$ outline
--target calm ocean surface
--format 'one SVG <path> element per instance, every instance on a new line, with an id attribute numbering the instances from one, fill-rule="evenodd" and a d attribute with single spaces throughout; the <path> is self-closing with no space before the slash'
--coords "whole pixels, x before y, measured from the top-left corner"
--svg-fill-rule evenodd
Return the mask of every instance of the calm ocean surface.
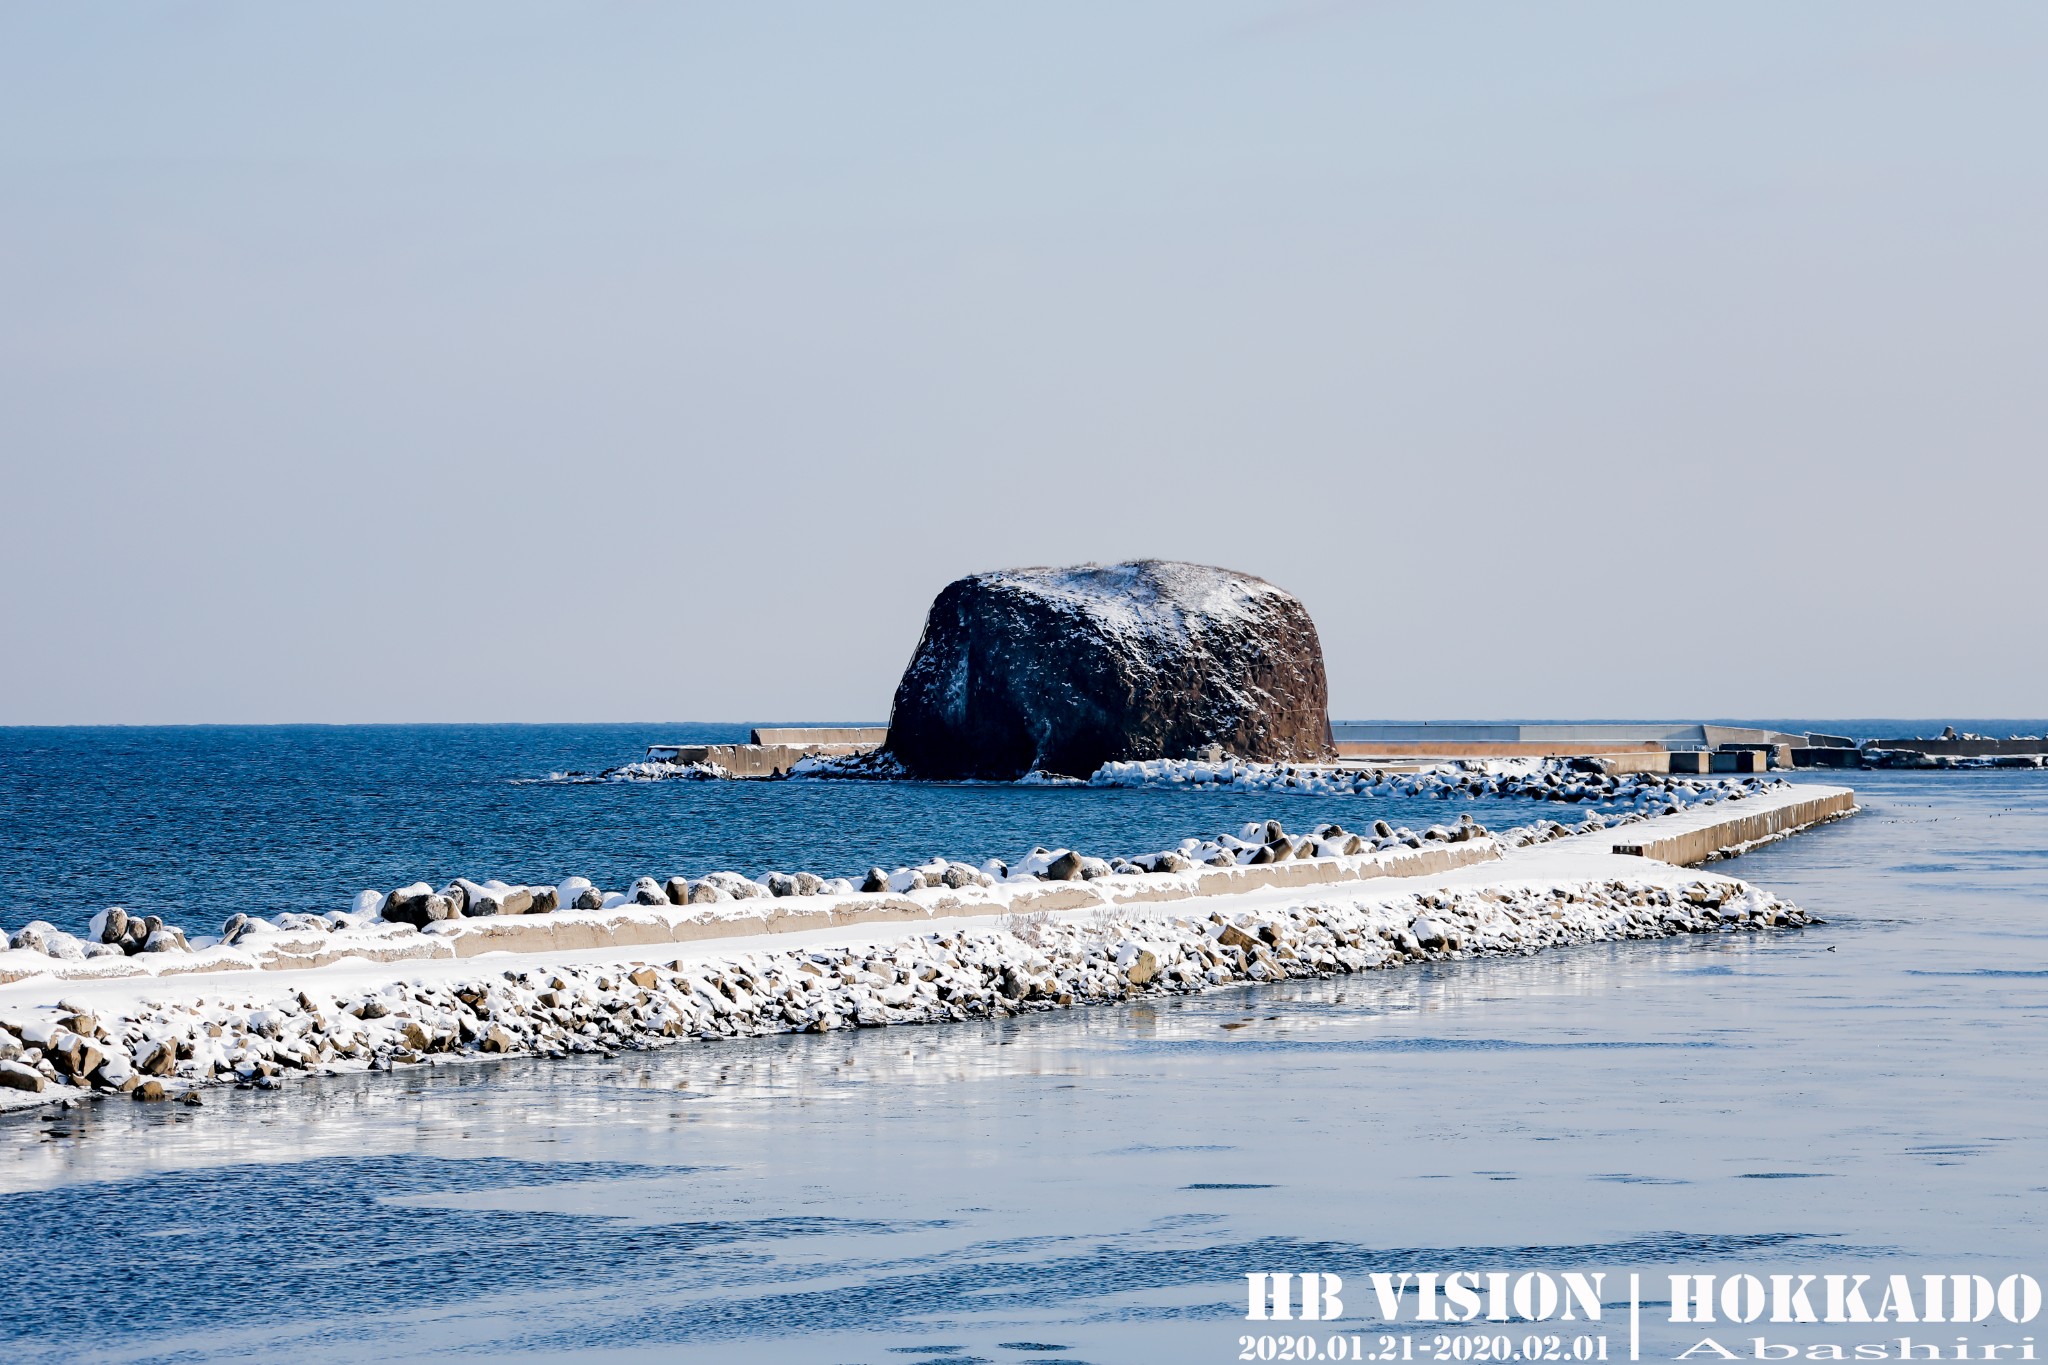
<path id="1" fill-rule="evenodd" d="M 509 1061 L 297 1082 L 279 1095 L 210 1091 L 204 1109 L 110 1103 L 0 1124 L 0 1354 L 8 1360 L 457 1359 L 484 1355 L 690 1361 L 1235 1361 L 1246 1270 L 1385 1269 L 2032 1270 L 2048 1240 L 2048 773 L 1853 773 L 1866 813 L 1725 865 L 1831 921 L 1802 932 L 1580 949 L 977 1024 L 754 1040 L 558 1062 Z M 533 876 L 724 865 L 850 867 L 930 852 L 1003 853 L 1036 841 L 1139 847 L 1266 813 L 1340 819 L 1363 803 L 1151 793 L 761 784 L 514 788 L 508 778 L 617 761 L 674 727 L 605 730 L 6 731 L 5 879 L 14 903 L 208 898 L 214 885 L 322 880 L 319 909 L 352 886 L 459 872 Z"/>
<path id="2" fill-rule="evenodd" d="M 1333 819 L 1356 821 L 1368 804 L 1356 800 L 996 786 L 822 782 L 686 782 L 567 784 L 533 781 L 554 772 L 600 770 L 642 758 L 648 743 L 745 741 L 743 726 L 358 726 L 0 729 L 0 929 L 40 918 L 76 932 L 97 909 L 116 903 L 209 933 L 232 913 L 345 910 L 357 890 L 466 877 L 541 884 L 578 874 L 617 890 L 638 876 L 807 870 L 830 876 L 919 862 L 936 855 L 975 862 L 1025 853 L 1036 843 L 1113 855 L 1143 853 L 1275 815 L 1294 829 Z M 1420 825 L 1448 818 L 1440 801 L 1372 801 L 1369 815 Z M 1515 821 L 1582 812 L 1528 802 L 1501 809 Z"/>
<path id="3" fill-rule="evenodd" d="M 533 781 L 563 771 L 597 771 L 641 758 L 649 743 L 745 741 L 743 725 L 637 725 L 0 727 L 0 930 L 40 918 L 77 932 L 94 911 L 114 903 L 207 933 L 233 913 L 346 910 L 356 891 L 457 877 L 549 884 L 575 874 L 617 890 L 638 876 L 786 870 L 845 876 L 941 856 L 972 861 L 1014 857 L 1039 843 L 1108 855 L 1137 854 L 1274 816 L 1292 828 L 1381 817 L 1418 826 L 1447 818 L 1441 802 L 922 784 L 699 782 L 561 784 Z M 1941 722 L 1770 722 L 1851 734 L 1939 732 Z M 1514 802 L 1478 818 L 1496 824 L 1573 815 L 1573 808 Z M 1981 721 L 1966 725 L 1996 733 L 2040 732 L 2041 722 Z"/>

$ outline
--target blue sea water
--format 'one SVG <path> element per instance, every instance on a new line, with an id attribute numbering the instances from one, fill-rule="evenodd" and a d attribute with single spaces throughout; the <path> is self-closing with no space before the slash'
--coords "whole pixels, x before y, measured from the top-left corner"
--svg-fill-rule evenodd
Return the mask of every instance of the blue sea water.
<path id="1" fill-rule="evenodd" d="M 533 780 L 573 769 L 592 772 L 640 759 L 649 743 L 745 741 L 746 727 L 697 725 L 439 725 L 0 729 L 0 929 L 40 918 L 74 931 L 109 903 L 209 932 L 230 914 L 344 910 L 357 890 L 463 877 L 549 884 L 575 874 L 616 889 L 638 876 L 803 870 L 849 876 L 941 856 L 969 861 L 1017 857 L 1039 843 L 1111 856 L 1140 854 L 1275 816 L 1292 828 L 1381 817 L 1418 827 L 1447 818 L 1440 802 L 994 785 L 821 782 L 552 783 Z M 1515 823 L 1562 809 L 1517 801 L 1499 812 Z"/>
<path id="2" fill-rule="evenodd" d="M 1855 773 L 1864 813 L 1722 865 L 1825 916 L 1813 930 L 1601 946 L 969 1024 L 678 1046 L 614 1059 L 512 1060 L 299 1081 L 280 1094 L 212 1092 L 204 1109 L 114 1103 L 0 1122 L 0 1358 L 28 1361 L 575 1359 L 885 1365 L 887 1361 L 1231 1361 L 1241 1354 L 1244 1273 L 1297 1267 L 1363 1278 L 1377 1270 L 1597 1269 L 1641 1273 L 1657 1299 L 1666 1273 L 2037 1273 L 2048 1238 L 2048 774 Z M 1643 1359 L 1670 1360 L 1697 1337 L 1648 1313 Z M 1381 1333 L 1362 1297 L 1342 1330 Z M 1775 1338 L 1843 1339 L 1842 1329 L 1784 1327 Z M 2023 1328 L 1973 1332 L 2009 1345 Z M 1892 1326 L 1850 1339 L 1896 1341 Z"/>
<path id="3" fill-rule="evenodd" d="M 929 784 L 698 782 L 559 784 L 533 781 L 559 771 L 598 771 L 641 758 L 650 743 L 744 742 L 746 726 L 695 724 L 0 728 L 0 930 L 40 918 L 74 931 L 110 903 L 208 932 L 231 913 L 344 910 L 357 890 L 463 877 L 543 884 L 577 874 L 614 888 L 640 876 L 783 870 L 847 876 L 942 856 L 970 861 L 1014 857 L 1039 843 L 1111 856 L 1138 854 L 1272 817 L 1293 828 L 1382 817 L 1417 827 L 1446 817 L 1437 801 Z M 1787 730 L 1821 729 L 1858 737 L 1939 732 L 1943 721 L 1768 721 Z M 1516 823 L 1562 810 L 1516 801 L 1480 817 L 1487 824 Z M 2042 732 L 2043 722 L 1968 721 L 1962 727 L 1995 734 Z"/>

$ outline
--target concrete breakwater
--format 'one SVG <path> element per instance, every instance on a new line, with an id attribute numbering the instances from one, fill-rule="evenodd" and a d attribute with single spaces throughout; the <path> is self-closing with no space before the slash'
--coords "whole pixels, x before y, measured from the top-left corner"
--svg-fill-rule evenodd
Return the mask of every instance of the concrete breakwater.
<path id="1" fill-rule="evenodd" d="M 1852 814 L 1857 810 L 1854 793 L 1845 789 L 1826 789 L 1802 798 L 1796 790 L 1787 799 L 1756 809 L 1718 809 L 1707 815 L 1680 816 L 1659 824 L 1652 838 L 1633 832 L 1611 838 L 1613 852 L 1650 858 L 1680 866 L 1694 866 L 1722 857 L 1734 856 L 1757 845 Z"/>
<path id="2" fill-rule="evenodd" d="M 721 872 L 699 880 L 642 878 L 629 892 L 593 895 L 585 907 L 529 913 L 464 913 L 419 924 L 377 918 L 373 901 L 405 897 L 408 907 L 433 894 L 423 883 L 382 897 L 365 892 L 366 913 L 280 917 L 276 925 L 238 915 L 240 933 L 135 955 L 104 951 L 62 958 L 27 946 L 0 953 L 0 983 L 44 977 L 66 980 L 178 977 L 253 970 L 292 971 L 354 961 L 394 963 L 477 957 L 489 953 L 567 953 L 786 935 L 861 925 L 914 923 L 956 917 L 1032 914 L 1175 901 L 1256 891 L 1430 875 L 1500 858 L 1509 844 L 1469 825 L 1390 833 L 1386 850 L 1320 854 L 1312 837 L 1277 834 L 1272 843 L 1251 846 L 1258 862 L 1212 866 L 1170 851 L 1149 858 L 1147 868 L 1048 849 L 1036 859 L 1039 872 L 1020 867 L 1002 882 L 982 870 L 942 860 L 882 878 L 874 891 L 856 890 L 846 879 L 823 880 L 804 874 L 773 874 L 763 883 Z M 511 894 L 531 889 L 457 883 L 516 905 Z"/>
<path id="3" fill-rule="evenodd" d="M 900 897 L 917 911 L 895 920 L 795 919 L 776 929 L 749 905 L 717 934 L 623 942 L 618 926 L 673 933 L 682 907 L 633 907 L 588 941 L 480 948 L 482 959 L 438 942 L 436 955 L 377 960 L 368 941 L 344 959 L 214 972 L 37 975 L 0 987 L 0 1103 L 35 1104 L 105 1092 L 159 1099 L 218 1083 L 275 1086 L 288 1074 L 382 1068 L 466 1055 L 561 1054 L 772 1032 L 949 1020 L 1128 999 L 1136 995 L 1389 968 L 1411 962 L 1689 933 L 1758 931 L 1810 922 L 1800 910 L 1741 882 L 1648 859 L 1615 859 L 1616 835 L 1598 832 L 1513 848 L 1480 838 L 1387 855 L 1341 855 L 1070 883 L 922 889 Z M 1645 835 L 1744 834 L 1763 811 L 1690 813 L 1643 822 Z M 1792 812 L 1776 822 L 1836 818 L 1850 792 L 1807 789 L 1750 798 Z M 386 943 L 439 937 L 390 925 Z"/>
<path id="4" fill-rule="evenodd" d="M 111 906 L 94 917 L 87 941 L 35 920 L 16 932 L 0 958 L 0 983 L 44 974 L 74 979 L 313 967 L 354 958 L 390 962 L 512 952 L 555 952 L 632 947 L 964 914 L 1018 913 L 1227 895 L 1249 890 L 1434 874 L 1501 857 L 1511 849 L 1651 822 L 1661 830 L 1682 830 L 1702 849 L 1743 842 L 1853 807 L 1853 794 L 1839 789 L 1793 797 L 1781 783 L 1673 783 L 1645 789 L 1635 811 L 1588 815 L 1579 833 L 1548 819 L 1493 834 L 1467 814 L 1420 832 L 1379 821 L 1360 834 L 1326 823 L 1305 834 L 1288 834 L 1276 819 L 1136 858 L 1100 859 L 1069 850 L 1037 849 L 1013 865 L 994 858 L 977 867 L 940 858 L 914 868 L 871 869 L 858 887 L 849 879 L 773 872 L 756 879 L 721 871 L 699 879 L 641 877 L 625 891 L 605 892 L 579 876 L 552 887 L 456 880 L 438 891 L 425 881 L 384 893 L 365 890 L 347 913 L 231 916 L 218 936 L 197 935 Z M 1443 793 L 1480 790 L 1500 774 L 1443 774 Z M 1740 836 L 1720 832 L 1737 805 L 1749 820 Z M 1668 862 L 1699 861 L 1674 843 L 1664 851 Z M 1520 795 L 1521 774 L 1502 790 Z"/>

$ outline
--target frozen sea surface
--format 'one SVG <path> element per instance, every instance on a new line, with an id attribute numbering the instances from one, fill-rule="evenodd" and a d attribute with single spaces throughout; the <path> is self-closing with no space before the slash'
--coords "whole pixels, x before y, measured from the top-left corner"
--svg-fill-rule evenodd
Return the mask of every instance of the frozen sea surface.
<path id="1" fill-rule="evenodd" d="M 556 1063 L 516 1061 L 297 1083 L 280 1096 L 210 1092 L 203 1110 L 115 1103 L 0 1125 L 0 1356 L 23 1360 L 379 1359 L 501 1357 L 788 1362 L 1237 1360 L 1246 1271 L 1320 1268 L 1346 1275 L 1428 1268 L 1669 1270 L 2040 1270 L 2048 1196 L 2048 783 L 2038 774 L 1858 774 L 1867 812 L 1727 865 L 1832 921 L 1805 932 L 1612 946 L 977 1024 L 768 1039 Z"/>

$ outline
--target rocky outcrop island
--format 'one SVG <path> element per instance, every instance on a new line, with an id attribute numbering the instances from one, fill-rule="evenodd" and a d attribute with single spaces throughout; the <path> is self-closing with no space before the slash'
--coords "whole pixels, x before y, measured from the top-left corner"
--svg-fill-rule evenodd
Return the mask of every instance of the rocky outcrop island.
<path id="1" fill-rule="evenodd" d="M 1315 627 L 1301 601 L 1263 579 L 1217 567 L 1146 559 L 1123 564 L 1003 570 L 964 577 L 942 589 L 929 612 L 920 642 L 894 696 L 886 749 L 911 776 L 932 779 L 1014 780 L 1034 770 L 1085 778 L 1107 762 L 1196 757 L 1212 745 L 1241 759 L 1268 762 L 1321 759 L 1332 755 L 1324 661 Z"/>

